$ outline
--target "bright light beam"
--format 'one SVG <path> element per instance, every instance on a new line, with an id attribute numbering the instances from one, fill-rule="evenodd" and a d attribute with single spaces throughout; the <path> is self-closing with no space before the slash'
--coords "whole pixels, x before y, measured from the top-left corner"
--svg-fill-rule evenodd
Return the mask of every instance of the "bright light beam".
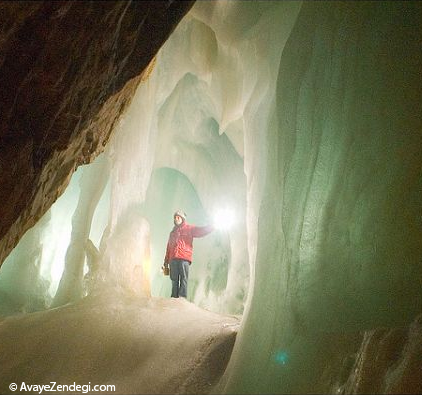
<path id="1" fill-rule="evenodd" d="M 235 221 L 235 216 L 233 211 L 228 208 L 223 208 L 225 209 L 219 209 L 215 210 L 213 217 L 213 226 L 218 230 L 226 230 L 230 229 L 233 225 Z"/>

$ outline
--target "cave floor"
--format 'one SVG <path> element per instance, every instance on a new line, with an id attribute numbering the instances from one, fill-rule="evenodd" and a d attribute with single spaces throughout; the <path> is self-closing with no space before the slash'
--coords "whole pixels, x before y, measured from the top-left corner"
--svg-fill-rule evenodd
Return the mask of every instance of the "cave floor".
<path id="1" fill-rule="evenodd" d="M 239 317 L 221 315 L 202 309 L 184 299 L 140 298 L 134 296 L 105 294 L 85 298 L 76 303 L 45 311 L 12 316 L 0 319 L 0 394 L 18 393 L 9 389 L 9 385 L 14 382 L 19 390 L 24 382 L 26 386 L 33 385 L 71 385 L 90 386 L 90 393 L 101 393 L 92 390 L 95 385 L 115 385 L 115 390 L 108 393 L 122 394 L 209 393 L 222 375 L 230 357 L 239 325 Z M 82 393 L 82 391 L 69 391 L 68 393 Z"/>

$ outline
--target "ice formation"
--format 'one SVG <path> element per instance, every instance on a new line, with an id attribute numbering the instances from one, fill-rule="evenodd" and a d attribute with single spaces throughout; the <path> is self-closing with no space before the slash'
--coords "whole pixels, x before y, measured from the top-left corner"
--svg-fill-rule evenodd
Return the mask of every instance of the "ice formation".
<path id="1" fill-rule="evenodd" d="M 141 83 L 128 111 L 124 114 L 105 153 L 94 164 L 78 169 L 67 191 L 36 227 L 27 233 L 0 271 L 1 292 L 12 295 L 10 284 L 16 283 L 21 291 L 17 304 L 24 309 L 37 297 L 37 305 L 49 305 L 51 297 L 59 305 L 74 300 L 75 280 L 79 295 L 116 287 L 144 296 L 169 296 L 170 285 L 160 272 L 173 211 L 182 206 L 188 214 L 188 221 L 201 225 L 210 221 L 215 208 L 231 207 L 237 220 L 233 227 L 196 242 L 188 298 L 200 306 L 221 313 L 244 314 L 241 331 L 228 368 L 217 390 L 229 393 L 279 393 L 309 391 L 321 372 L 327 333 L 362 330 L 380 325 L 399 325 L 410 321 L 421 308 L 421 190 L 422 186 L 421 99 L 420 6 L 413 2 L 363 3 L 336 2 L 220 1 L 196 3 L 158 54 L 149 78 Z M 30 246 L 34 258 L 31 268 L 23 268 Z M 63 268 L 64 276 L 59 284 L 58 268 Z M 102 166 L 101 175 L 89 167 Z M 34 283 L 27 280 L 28 273 L 33 273 Z"/>

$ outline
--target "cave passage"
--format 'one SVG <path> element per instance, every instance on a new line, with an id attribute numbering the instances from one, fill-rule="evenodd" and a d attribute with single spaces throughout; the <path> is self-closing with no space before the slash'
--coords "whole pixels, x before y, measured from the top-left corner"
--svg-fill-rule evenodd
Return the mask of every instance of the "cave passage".
<path id="1" fill-rule="evenodd" d="M 105 149 L 92 164 L 79 166 L 64 194 L 24 236 L 0 269 L 0 315 L 9 317 L 0 321 L 10 331 L 47 319 L 58 330 L 54 320 L 74 315 L 102 321 L 100 328 L 108 359 L 119 354 L 130 375 L 118 370 L 113 378 L 123 392 L 139 391 L 133 380 L 141 372 L 146 381 L 170 357 L 173 373 L 178 372 L 174 352 L 189 348 L 189 365 L 195 374 L 151 383 L 143 387 L 154 393 L 170 388 L 186 393 L 195 389 L 202 393 L 385 393 L 422 391 L 421 367 L 422 255 L 422 89 L 422 7 L 420 2 L 231 1 L 196 2 L 160 50 L 121 117 Z M 160 271 L 174 211 L 184 209 L 191 224 L 207 225 L 219 208 L 233 209 L 233 226 L 194 242 L 194 255 L 187 302 L 169 299 L 171 283 Z M 190 344 L 188 334 L 169 344 L 167 351 L 159 351 L 161 337 L 169 335 L 161 313 L 169 317 L 173 329 L 182 321 L 184 327 L 199 333 Z M 129 323 L 127 332 L 119 325 L 119 310 L 125 324 L 133 315 L 151 338 L 151 348 L 143 336 L 137 349 L 145 355 L 130 362 L 130 345 L 139 333 Z M 60 351 L 79 341 L 66 331 L 70 343 L 57 339 Z M 91 324 L 80 328 L 85 344 L 92 333 Z M 3 358 L 0 363 L 8 367 L 8 379 L 19 379 Z M 139 310 L 156 323 L 147 327 Z M 102 345 L 91 348 L 96 362 Z M 114 313 L 111 325 L 107 329 L 107 311 Z M 19 318 L 16 313 L 36 312 Z M 105 364 L 96 378 L 108 370 Z M 6 342 L 5 355 L 11 354 Z"/>

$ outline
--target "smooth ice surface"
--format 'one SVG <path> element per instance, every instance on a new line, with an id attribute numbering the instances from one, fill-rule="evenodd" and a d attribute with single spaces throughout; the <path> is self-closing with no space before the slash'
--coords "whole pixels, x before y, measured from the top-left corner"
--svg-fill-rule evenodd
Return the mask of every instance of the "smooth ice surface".
<path id="1" fill-rule="evenodd" d="M 361 3 L 305 2 L 301 4 L 285 3 L 279 7 L 296 7 L 300 9 L 276 68 L 274 107 L 274 121 L 267 130 L 267 155 L 259 158 L 266 170 L 257 231 L 257 250 L 253 290 L 242 329 L 222 387 L 228 393 L 268 393 L 313 392 L 317 381 L 324 371 L 325 334 L 333 331 L 345 333 L 384 325 L 397 326 L 409 323 L 422 307 L 421 277 L 422 269 L 422 230 L 421 213 L 422 157 L 421 80 L 422 54 L 420 50 L 422 10 L 420 4 L 403 2 Z M 285 24 L 282 14 L 273 14 L 280 26 Z M 279 354 L 288 356 L 286 363 L 280 364 Z"/>

